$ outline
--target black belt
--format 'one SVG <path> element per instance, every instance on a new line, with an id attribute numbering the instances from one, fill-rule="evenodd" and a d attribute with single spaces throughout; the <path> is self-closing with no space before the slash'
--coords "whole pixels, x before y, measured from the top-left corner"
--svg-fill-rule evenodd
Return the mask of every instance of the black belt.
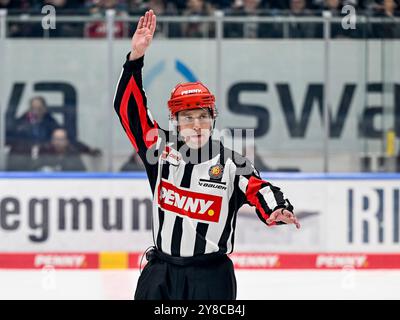
<path id="1" fill-rule="evenodd" d="M 158 259 L 165 262 L 176 265 L 181 266 L 199 265 L 203 265 L 211 262 L 215 262 L 223 259 L 227 257 L 226 254 L 220 253 L 218 252 L 189 257 L 179 257 L 166 254 L 156 248 L 153 248 L 146 253 L 146 258 L 149 262 L 155 259 Z"/>

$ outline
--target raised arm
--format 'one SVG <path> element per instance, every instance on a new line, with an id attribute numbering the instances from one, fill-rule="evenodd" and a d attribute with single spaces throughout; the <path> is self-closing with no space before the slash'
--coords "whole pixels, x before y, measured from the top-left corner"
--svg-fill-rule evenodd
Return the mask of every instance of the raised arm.
<path id="1" fill-rule="evenodd" d="M 158 125 L 153 119 L 150 112 L 147 107 L 147 99 L 143 88 L 142 77 L 142 72 L 144 57 L 145 53 L 152 41 L 156 26 L 156 17 L 152 10 L 149 10 L 141 17 L 139 21 L 131 42 L 131 50 L 124 65 L 117 87 L 114 102 L 114 108 L 128 137 L 143 161 L 146 161 L 146 151 L 156 142 L 158 137 L 157 133 Z"/>
<path id="2" fill-rule="evenodd" d="M 154 10 L 150 10 L 145 13 L 145 15 L 140 18 L 137 28 L 132 38 L 131 45 L 131 50 L 129 58 L 132 61 L 140 58 L 144 56 L 145 52 L 150 45 L 153 38 L 156 27 L 156 16 L 153 11 Z"/>

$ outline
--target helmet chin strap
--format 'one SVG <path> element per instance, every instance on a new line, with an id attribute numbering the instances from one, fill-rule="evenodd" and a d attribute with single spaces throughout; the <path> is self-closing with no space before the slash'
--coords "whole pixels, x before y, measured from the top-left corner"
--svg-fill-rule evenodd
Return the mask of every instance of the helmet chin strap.
<path id="1" fill-rule="evenodd" d="M 216 120 L 217 119 L 213 118 L 213 122 L 212 127 L 210 131 L 210 137 L 212 137 L 214 129 L 215 129 Z"/>

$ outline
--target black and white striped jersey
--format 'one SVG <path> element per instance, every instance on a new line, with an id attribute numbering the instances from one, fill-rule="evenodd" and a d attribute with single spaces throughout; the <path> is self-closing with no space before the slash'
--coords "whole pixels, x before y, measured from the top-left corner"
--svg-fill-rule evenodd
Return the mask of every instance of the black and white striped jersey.
<path id="1" fill-rule="evenodd" d="M 164 253 L 175 256 L 187 257 L 216 252 L 231 253 L 233 249 L 237 211 L 245 203 L 255 207 L 259 219 L 265 224 L 271 211 L 288 206 L 280 189 L 261 179 L 257 171 L 247 159 L 224 147 L 221 142 L 211 140 L 196 153 L 181 142 L 173 138 L 173 134 L 160 128 L 148 110 L 146 97 L 142 85 L 143 57 L 134 61 L 125 61 L 114 99 L 114 106 L 124 129 L 130 140 L 144 163 L 153 195 L 153 238 L 155 246 Z"/>

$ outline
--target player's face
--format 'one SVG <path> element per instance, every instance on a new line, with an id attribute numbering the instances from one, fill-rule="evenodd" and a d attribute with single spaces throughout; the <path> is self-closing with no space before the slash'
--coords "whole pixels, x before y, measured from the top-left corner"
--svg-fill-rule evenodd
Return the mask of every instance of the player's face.
<path id="1" fill-rule="evenodd" d="M 178 113 L 178 125 L 180 134 L 183 138 L 186 144 L 191 148 L 195 149 L 200 148 L 206 144 L 211 134 L 212 117 L 207 109 L 194 109 L 192 110 L 188 110 L 182 111 Z"/>

